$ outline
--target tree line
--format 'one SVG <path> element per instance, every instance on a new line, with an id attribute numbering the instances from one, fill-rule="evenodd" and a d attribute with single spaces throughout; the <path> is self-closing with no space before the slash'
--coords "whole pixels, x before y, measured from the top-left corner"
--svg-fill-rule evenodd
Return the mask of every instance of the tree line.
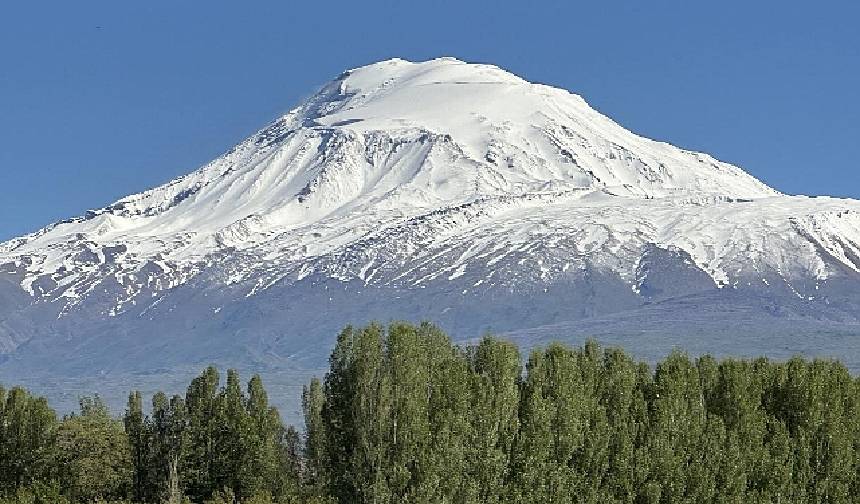
<path id="1" fill-rule="evenodd" d="M 836 361 L 793 359 L 786 361 L 691 358 L 676 351 L 655 366 L 636 361 L 620 349 L 603 349 L 591 341 L 576 349 L 558 344 L 532 351 L 525 364 L 516 345 L 490 337 L 464 349 L 453 344 L 446 334 L 431 324 L 396 323 L 343 329 L 331 354 L 328 374 L 307 384 L 303 393 L 304 427 L 301 432 L 282 422 L 257 375 L 243 386 L 237 373 L 229 370 L 223 383 L 217 369 L 210 367 L 190 383 L 184 396 L 155 393 L 146 409 L 140 392 L 131 392 L 124 416 L 115 419 L 98 398 L 83 398 L 79 412 L 60 419 L 44 400 L 17 388 L 0 391 L 0 503 L 134 502 L 139 503 L 499 503 L 860 503 L 860 381 Z"/>

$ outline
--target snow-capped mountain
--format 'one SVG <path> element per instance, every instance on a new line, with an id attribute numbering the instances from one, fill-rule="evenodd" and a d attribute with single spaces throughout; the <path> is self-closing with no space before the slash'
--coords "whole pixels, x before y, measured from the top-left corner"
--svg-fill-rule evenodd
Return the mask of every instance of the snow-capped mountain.
<path id="1" fill-rule="evenodd" d="M 431 318 L 464 339 L 492 329 L 521 338 L 564 323 L 570 335 L 582 328 L 613 327 L 616 335 L 672 320 L 678 335 L 737 314 L 746 314 L 748 320 L 735 339 L 742 353 L 744 337 L 803 327 L 810 334 L 860 334 L 860 201 L 783 195 L 736 167 L 708 156 L 637 136 L 590 107 L 581 97 L 563 90 L 528 82 L 496 67 L 444 58 L 417 63 L 394 59 L 345 72 L 304 103 L 199 170 L 168 183 L 0 245 L 0 362 L 0 377 L 20 376 L 49 391 L 51 379 L 152 372 L 154 385 L 178 369 L 211 361 L 303 375 L 322 363 L 337 329 L 348 322 L 396 318 Z"/>

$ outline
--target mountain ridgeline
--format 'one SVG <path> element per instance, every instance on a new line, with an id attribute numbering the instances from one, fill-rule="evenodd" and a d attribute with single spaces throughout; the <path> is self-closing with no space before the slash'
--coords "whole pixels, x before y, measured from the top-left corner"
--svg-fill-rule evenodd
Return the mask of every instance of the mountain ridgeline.
<path id="1" fill-rule="evenodd" d="M 18 389 L 0 393 L 0 490 L 9 502 L 88 502 L 99 499 L 139 502 L 274 503 L 551 503 L 768 503 L 789 502 L 854 503 L 860 493 L 860 381 L 836 361 L 792 359 L 785 361 L 696 358 L 675 351 L 655 366 L 634 360 L 621 349 L 603 349 L 593 342 L 574 349 L 557 343 L 531 353 L 524 368 L 516 345 L 489 336 L 467 348 L 455 346 L 444 332 L 430 324 L 397 323 L 346 329 L 339 334 L 326 375 L 304 386 L 304 433 L 283 425 L 258 376 L 251 379 L 245 391 L 233 370 L 222 385 L 217 369 L 209 368 L 191 382 L 184 397 L 156 393 L 147 415 L 139 392 L 131 393 L 123 420 L 111 418 L 99 400 L 82 400 L 80 413 L 58 421 L 46 402 Z"/>
<path id="2" fill-rule="evenodd" d="M 434 320 L 460 342 L 492 330 L 528 348 L 562 335 L 578 345 L 589 336 L 623 345 L 639 357 L 653 360 L 676 346 L 717 355 L 839 356 L 852 371 L 860 369 L 860 201 L 784 195 L 734 165 L 629 132 L 568 91 L 530 82 L 494 66 L 442 58 L 418 63 L 395 59 L 347 71 L 290 111 L 198 170 L 165 184 L 0 244 L 0 380 L 25 384 L 68 410 L 76 398 L 66 390 L 102 390 L 110 404 L 120 406 L 126 383 L 138 383 L 150 391 L 180 387 L 207 363 L 261 373 L 267 381 L 296 388 L 323 365 L 338 330 L 347 324 L 383 320 Z M 298 393 L 279 403 L 290 416 L 298 410 Z"/>

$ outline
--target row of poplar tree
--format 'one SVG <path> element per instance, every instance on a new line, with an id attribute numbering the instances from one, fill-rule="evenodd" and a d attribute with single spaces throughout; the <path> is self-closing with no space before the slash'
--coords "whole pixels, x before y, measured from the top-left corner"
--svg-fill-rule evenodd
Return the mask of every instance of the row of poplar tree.
<path id="1" fill-rule="evenodd" d="M 100 502 L 171 503 L 304 502 L 306 496 L 300 493 L 302 440 L 295 428 L 283 426 L 276 409 L 270 406 L 260 378 L 254 375 L 244 390 L 235 371 L 229 371 L 223 388 L 217 369 L 210 367 L 192 381 L 184 397 L 154 394 L 148 414 L 144 414 L 141 393 L 131 393 L 126 411 L 121 418 L 113 417 L 98 396 L 82 398 L 79 412 L 60 419 L 43 398 L 35 397 L 19 387 L 6 391 L 0 386 L 0 504 L 52 504 Z"/>
<path id="2" fill-rule="evenodd" d="M 515 345 L 489 337 L 466 349 L 455 346 L 443 332 L 429 324 L 398 323 L 345 329 L 339 336 L 324 380 L 314 380 L 304 389 L 305 432 L 283 425 L 258 376 L 243 387 L 236 372 L 228 372 L 224 385 L 213 367 L 192 381 L 184 397 L 156 394 L 145 412 L 140 393 L 131 393 L 124 417 L 114 419 L 98 399 L 83 399 L 80 413 L 59 420 L 45 401 L 18 388 L 0 392 L 0 495 L 0 503 L 124 501 L 138 502 L 355 503 L 391 504 L 398 503 L 860 503 L 860 381 L 837 362 L 795 358 L 787 362 L 698 359 L 675 352 L 653 368 L 616 349 L 603 350 L 593 341 L 578 349 L 555 344 L 532 352 L 525 366 Z"/>

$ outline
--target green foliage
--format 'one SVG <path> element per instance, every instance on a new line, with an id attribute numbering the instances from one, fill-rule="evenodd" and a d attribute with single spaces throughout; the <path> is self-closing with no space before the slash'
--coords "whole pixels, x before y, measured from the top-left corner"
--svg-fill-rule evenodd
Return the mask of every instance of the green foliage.
<path id="1" fill-rule="evenodd" d="M 469 366 L 468 373 L 469 394 L 465 416 L 468 420 L 468 437 L 465 441 L 467 464 L 466 494 L 471 502 L 494 503 L 505 502 L 511 491 L 509 484 L 512 478 L 512 461 L 513 449 L 519 429 L 519 411 L 521 368 L 520 355 L 516 346 L 486 336 L 477 346 L 468 351 Z"/>
<path id="2" fill-rule="evenodd" d="M 187 495 L 198 502 L 210 497 L 219 487 L 216 481 L 216 448 L 214 441 L 218 432 L 218 421 L 220 407 L 218 399 L 218 390 L 220 379 L 219 372 L 211 366 L 189 384 L 186 396 L 186 403 L 188 419 L 186 429 L 187 447 L 183 457 L 182 477 Z"/>
<path id="3" fill-rule="evenodd" d="M 315 378 L 303 389 L 302 403 L 305 422 L 304 465 L 304 484 L 307 492 L 313 495 L 322 496 L 327 493 L 331 479 L 329 472 L 332 463 L 329 458 L 328 437 L 323 417 L 325 398 L 322 385 L 319 379 Z"/>
<path id="4" fill-rule="evenodd" d="M 70 504 L 69 500 L 62 492 L 61 488 L 55 483 L 47 483 L 40 481 L 30 483 L 28 486 L 22 486 L 13 491 L 5 493 L 5 496 L 0 496 L 0 504 Z"/>
<path id="5" fill-rule="evenodd" d="M 47 479 L 50 475 L 53 438 L 57 423 L 56 414 L 49 407 L 45 399 L 32 396 L 24 389 L 17 387 L 7 391 L 0 385 L 0 495 L 14 491 L 23 486 Z"/>
<path id="6" fill-rule="evenodd" d="M 132 393 L 124 420 L 135 456 L 135 499 L 144 502 L 181 502 L 186 494 L 196 502 L 212 501 L 260 499 L 267 495 L 280 501 L 289 502 L 300 493 L 302 447 L 299 434 L 292 428 L 283 425 L 276 409 L 269 405 L 267 394 L 258 375 L 251 378 L 245 392 L 235 371 L 229 369 L 225 386 L 219 388 L 219 372 L 212 366 L 193 380 L 184 399 L 178 396 L 169 399 L 161 392 L 153 396 L 151 417 L 141 413 L 139 393 Z"/>
<path id="7" fill-rule="evenodd" d="M 98 396 L 82 398 L 80 402 L 80 413 L 65 418 L 59 426 L 56 433 L 55 464 L 60 484 L 71 500 L 87 502 L 99 500 L 120 499 L 127 495 L 132 483 L 133 471 L 129 441 L 121 422 L 111 417 L 107 408 Z"/>
<path id="8" fill-rule="evenodd" d="M 305 389 L 307 474 L 314 490 L 307 495 L 344 502 L 521 502 L 663 503 L 718 502 L 852 502 L 860 486 L 860 387 L 840 363 L 794 359 L 788 362 L 716 360 L 707 355 L 695 361 L 676 351 L 653 369 L 616 349 L 603 350 L 592 340 L 578 350 L 555 344 L 531 353 L 523 376 L 516 347 L 487 337 L 475 347 L 460 351 L 437 328 L 396 323 L 386 327 L 347 328 L 339 337 L 323 387 L 315 380 Z"/>
<path id="9" fill-rule="evenodd" d="M 125 431 L 129 440 L 131 461 L 133 466 L 131 493 L 134 498 L 139 501 L 149 500 L 148 495 L 150 471 L 148 465 L 150 456 L 149 449 L 151 433 L 144 421 L 141 394 L 136 391 L 129 395 L 126 413 L 123 420 Z"/>
<path id="10" fill-rule="evenodd" d="M 204 504 L 234 504 L 238 501 L 232 489 L 227 488 L 223 490 L 216 491 L 212 494 L 211 498 L 204 501 Z"/>
<path id="11" fill-rule="evenodd" d="M 303 390 L 304 435 L 282 423 L 259 377 L 254 375 L 244 388 L 236 371 L 228 370 L 224 384 L 213 366 L 192 381 L 184 397 L 155 393 L 148 414 L 141 393 L 131 393 L 123 420 L 113 418 L 98 397 L 82 399 L 80 413 L 59 420 L 46 402 L 18 388 L 0 393 L 0 504 L 111 502 L 246 504 L 542 503 L 851 503 L 860 495 L 860 381 L 837 362 L 796 358 L 786 362 L 701 358 L 697 360 L 675 351 L 653 369 L 617 349 L 604 350 L 591 340 L 579 349 L 556 344 L 531 352 L 524 369 L 516 346 L 487 336 L 473 347 L 461 349 L 432 324 L 347 327 L 339 336 L 324 380 L 313 379 Z"/>

